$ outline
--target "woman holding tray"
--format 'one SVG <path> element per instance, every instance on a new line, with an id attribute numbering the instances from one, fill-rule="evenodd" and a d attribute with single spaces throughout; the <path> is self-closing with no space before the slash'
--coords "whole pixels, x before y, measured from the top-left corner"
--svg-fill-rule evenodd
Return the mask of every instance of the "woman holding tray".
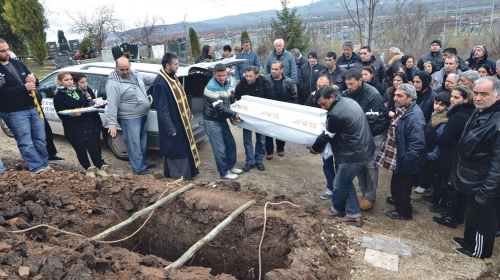
<path id="1" fill-rule="evenodd" d="M 86 170 L 86 175 L 90 177 L 100 176 L 104 177 L 108 177 L 106 170 L 108 166 L 102 164 L 101 159 L 100 132 L 99 125 L 93 116 L 94 112 L 77 111 L 74 113 L 66 114 L 60 111 L 89 107 L 89 102 L 81 90 L 74 86 L 72 75 L 68 72 L 59 72 L 56 79 L 57 89 L 53 101 L 54 107 L 63 125 L 65 138 L 68 140 L 75 150 L 80 163 Z M 89 154 L 91 159 L 95 166 L 91 166 L 87 153 Z"/>

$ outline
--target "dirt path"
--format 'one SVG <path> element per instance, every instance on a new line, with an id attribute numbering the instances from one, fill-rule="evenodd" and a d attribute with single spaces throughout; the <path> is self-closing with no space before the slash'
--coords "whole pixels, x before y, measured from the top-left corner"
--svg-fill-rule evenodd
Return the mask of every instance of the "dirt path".
<path id="1" fill-rule="evenodd" d="M 452 236 L 462 236 L 463 225 L 453 229 L 437 225 L 432 219 L 433 214 L 427 210 L 430 205 L 420 200 L 417 194 L 412 194 L 414 210 L 413 220 L 409 222 L 389 219 L 384 215 L 385 211 L 392 208 L 384 202 L 389 193 L 390 172 L 380 169 L 378 199 L 373 209 L 363 213 L 365 224 L 362 228 L 340 225 L 335 221 L 322 219 L 318 211 L 331 206 L 330 202 L 322 200 L 318 197 L 325 190 L 325 181 L 320 157 L 309 154 L 306 149 L 287 144 L 285 157 L 274 157 L 271 161 L 265 160 L 266 170 L 262 172 L 254 169 L 240 176 L 241 191 L 251 192 L 257 195 L 261 206 L 267 201 L 289 200 L 301 206 L 300 211 L 280 206 L 284 218 L 288 214 L 300 219 L 301 213 L 308 214 L 302 219 L 315 219 L 314 223 L 319 222 L 324 230 L 324 234 L 315 233 L 320 237 L 340 230 L 347 239 L 342 242 L 348 255 L 343 258 L 336 270 L 342 272 L 341 279 L 472 279 L 478 278 L 483 266 L 483 261 L 466 257 L 454 252 L 455 245 L 451 241 Z M 401 242 L 413 247 L 413 258 L 399 257 L 399 271 L 395 272 L 373 267 L 363 261 L 364 249 L 359 246 L 363 236 L 372 237 L 375 233 L 401 238 Z M 202 163 L 199 176 L 194 181 L 200 185 L 210 186 L 220 184 L 210 145 L 207 139 L 198 144 Z M 53 168 L 57 171 L 76 171 L 81 170 L 73 150 L 63 137 L 55 136 L 55 143 L 59 151 L 58 155 L 68 159 L 64 162 L 53 163 Z M 12 167 L 21 159 L 14 140 L 2 134 L 0 138 L 1 156 L 7 168 Z M 103 143 L 103 152 L 110 167 L 110 172 L 128 178 L 132 168 L 128 162 L 116 159 Z M 242 144 L 242 133 L 240 129 L 232 127 L 238 149 L 238 168 L 244 165 L 244 152 Z M 161 156 L 158 151 L 151 151 L 148 156 L 151 162 L 161 165 L 154 169 L 155 173 L 162 173 Z M 495 245 L 494 258 L 500 256 L 499 246 Z M 133 176 L 132 181 L 140 182 L 141 178 Z"/>

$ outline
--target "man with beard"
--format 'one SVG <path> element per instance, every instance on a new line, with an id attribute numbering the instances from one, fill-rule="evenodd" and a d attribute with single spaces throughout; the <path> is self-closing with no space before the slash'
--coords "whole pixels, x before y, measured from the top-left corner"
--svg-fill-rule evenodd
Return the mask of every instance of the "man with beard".
<path id="1" fill-rule="evenodd" d="M 4 39 L 0 38 L 0 75 L 4 77 L 5 83 L 0 89 L 0 116 L 12 132 L 14 136 L 21 155 L 27 164 L 30 172 L 40 173 L 44 170 L 50 170 L 49 158 L 46 146 L 46 140 L 43 112 L 34 92 L 39 82 L 35 77 L 21 61 L 17 60 L 11 60 L 9 54 L 9 47 L 7 43 Z"/>
<path id="2" fill-rule="evenodd" d="M 274 99 L 278 101 L 294 103 L 298 104 L 298 98 L 297 93 L 295 89 L 293 81 L 289 78 L 283 76 L 283 64 L 279 61 L 275 61 L 271 67 L 271 75 L 265 75 L 264 77 L 270 84 L 272 88 L 274 95 Z M 270 160 L 273 158 L 274 148 L 273 138 L 266 136 L 265 144 L 266 150 L 266 159 Z M 275 138 L 276 143 L 276 147 L 278 156 L 283 157 L 285 154 L 284 148 L 286 142 Z"/>
<path id="3" fill-rule="evenodd" d="M 343 95 L 351 98 L 355 100 L 363 110 L 369 125 L 375 146 L 375 150 L 377 153 L 380 149 L 383 141 L 383 134 L 386 128 L 385 119 L 381 111 L 382 103 L 382 99 L 377 89 L 363 82 L 362 77 L 362 72 L 355 68 L 349 70 L 346 76 L 346 83 L 348 90 L 344 91 Z M 374 162 L 376 154 L 373 154 L 371 160 L 361 172 L 357 175 L 359 184 L 359 188 L 363 196 L 360 202 L 360 208 L 363 210 L 367 210 L 371 209 L 376 198 L 376 192 L 378 184 L 378 165 Z"/>
<path id="4" fill-rule="evenodd" d="M 270 83 L 262 76 L 258 75 L 258 69 L 254 66 L 248 66 L 245 70 L 245 76 L 236 87 L 235 92 L 235 96 L 236 100 L 240 100 L 243 95 L 248 95 L 261 98 L 274 99 L 274 94 Z M 255 149 L 252 143 L 252 130 L 243 129 L 243 139 L 246 158 L 246 163 L 242 170 L 247 172 L 256 166 L 260 172 L 265 170 L 263 163 L 264 154 L 266 154 L 265 145 L 266 140 L 265 135 L 259 133 L 255 133 L 256 138 Z"/>
<path id="5" fill-rule="evenodd" d="M 472 51 L 469 59 L 467 59 L 468 65 L 471 70 L 475 70 L 477 71 L 480 66 L 485 65 L 489 66 L 491 70 L 490 69 L 491 72 L 487 75 L 492 76 L 493 76 L 497 73 L 496 68 L 496 64 L 494 60 L 488 59 L 488 51 L 486 47 L 487 46 L 482 45 L 474 47 Z"/>
<path id="6" fill-rule="evenodd" d="M 163 155 L 164 177 L 167 178 L 178 179 L 182 177 L 186 180 L 190 180 L 199 173 L 197 168 L 201 164 L 190 122 L 194 119 L 189 107 L 186 95 L 182 86 L 176 75 L 177 70 L 179 66 L 179 61 L 176 54 L 166 52 L 162 59 L 162 68 L 154 83 L 153 90 L 153 94 L 158 122 L 160 142 L 160 151 Z"/>

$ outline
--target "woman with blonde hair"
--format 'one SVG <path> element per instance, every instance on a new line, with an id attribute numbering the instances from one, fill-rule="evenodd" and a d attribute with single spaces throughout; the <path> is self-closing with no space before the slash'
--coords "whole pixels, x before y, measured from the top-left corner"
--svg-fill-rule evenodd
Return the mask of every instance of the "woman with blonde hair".
<path id="1" fill-rule="evenodd" d="M 108 177 L 106 170 L 108 166 L 102 164 L 101 159 L 100 132 L 99 126 L 92 116 L 94 112 L 84 112 L 78 111 L 68 114 L 62 111 L 89 107 L 88 101 L 79 88 L 75 87 L 71 73 L 67 72 L 60 72 L 57 76 L 56 81 L 57 87 L 53 101 L 54 108 L 62 122 L 64 130 L 64 137 L 70 142 L 76 153 L 79 163 L 85 168 L 87 176 L 92 177 L 100 176 L 104 177 Z M 95 166 L 91 166 L 88 156 L 89 155 Z"/>

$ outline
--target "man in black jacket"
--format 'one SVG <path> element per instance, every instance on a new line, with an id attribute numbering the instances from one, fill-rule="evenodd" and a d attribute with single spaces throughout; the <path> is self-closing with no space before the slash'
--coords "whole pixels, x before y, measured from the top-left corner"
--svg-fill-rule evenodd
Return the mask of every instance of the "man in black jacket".
<path id="1" fill-rule="evenodd" d="M 376 147 L 375 149 L 377 153 L 380 149 L 384 138 L 383 134 L 386 126 L 384 117 L 381 112 L 382 103 L 382 99 L 377 89 L 368 84 L 363 82 L 362 77 L 362 72 L 355 68 L 349 70 L 346 76 L 346 83 L 348 90 L 344 91 L 342 95 L 352 98 L 358 103 L 365 113 L 373 138 Z M 373 207 L 373 203 L 376 199 L 376 191 L 378 184 L 378 165 L 374 162 L 376 154 L 374 154 L 371 161 L 367 165 L 365 169 L 361 171 L 358 175 L 359 188 L 363 196 L 360 202 L 360 208 L 363 210 L 368 210 Z"/>
<path id="2" fill-rule="evenodd" d="M 385 76 L 385 67 L 384 62 L 374 56 L 370 47 L 368 46 L 363 46 L 360 50 L 359 55 L 360 53 L 360 61 L 355 65 L 361 72 L 361 69 L 365 66 L 373 66 L 377 73 L 377 77 L 376 77 L 380 83 L 383 83 Z"/>
<path id="3" fill-rule="evenodd" d="M 245 70 L 245 76 L 237 86 L 235 90 L 235 97 L 237 101 L 244 95 L 248 95 L 261 98 L 274 99 L 274 94 L 270 83 L 264 77 L 259 75 L 257 67 L 253 66 L 248 66 Z M 255 149 L 252 143 L 252 131 L 243 128 L 243 141 L 246 158 L 246 163 L 242 170 L 246 172 L 250 171 L 253 167 L 257 166 L 258 170 L 262 171 L 266 169 L 263 163 L 263 158 L 266 153 L 265 146 L 266 140 L 265 135 L 259 133 L 255 133 L 256 138 Z"/>
<path id="4" fill-rule="evenodd" d="M 32 93 L 38 85 L 38 81 L 21 61 L 15 60 L 10 60 L 9 53 L 9 47 L 6 41 L 0 38 L 0 74 L 5 78 L 5 85 L 0 88 L 0 116 L 5 122 L 9 128 L 13 133 L 22 157 L 28 165 L 30 171 L 37 173 L 46 170 L 50 170 L 46 145 L 45 125 L 44 124 L 43 114 L 36 98 Z"/>
<path id="5" fill-rule="evenodd" d="M 329 76 L 332 83 L 338 87 L 341 93 L 343 91 L 347 88 L 345 84 L 345 77 L 347 73 L 347 70 L 341 67 L 338 67 L 337 62 L 337 56 L 335 52 L 327 52 L 325 58 L 326 68 L 321 71 L 319 75 L 325 74 Z"/>
<path id="6" fill-rule="evenodd" d="M 317 61 L 318 57 L 316 52 L 313 51 L 308 54 L 308 64 L 303 65 L 300 72 L 301 74 L 299 79 L 299 83 L 301 87 L 303 95 L 301 104 L 304 104 L 307 99 L 316 88 L 316 82 L 319 76 L 319 73 L 326 67 Z"/>
<path id="7" fill-rule="evenodd" d="M 462 247 L 455 250 L 460 253 L 471 257 L 482 258 L 490 258 L 492 254 L 498 222 L 500 215 L 500 97 L 500 80 L 492 77 L 484 77 L 477 80 L 474 85 L 474 102 L 476 109 L 466 125 L 456 152 L 455 159 L 450 177 L 450 184 L 467 196 L 466 220 L 463 238 L 454 237 L 453 242 Z"/>
<path id="8" fill-rule="evenodd" d="M 359 57 L 356 53 L 352 52 L 354 51 L 354 45 L 352 41 L 345 41 L 343 45 L 343 55 L 338 58 L 337 65 L 347 70 L 348 70 L 353 67 L 354 67 L 354 65 L 360 61 Z"/>
<path id="9" fill-rule="evenodd" d="M 331 87 L 323 87 L 317 91 L 315 96 L 318 103 L 323 109 L 328 110 L 327 117 L 326 128 L 325 132 L 318 137 L 312 147 L 308 147 L 311 153 L 325 152 L 325 148 L 329 143 L 338 166 L 333 185 L 332 207 L 321 211 L 321 215 L 330 218 L 339 217 L 341 222 L 358 226 L 362 226 L 363 222 L 355 189 L 352 181 L 357 174 L 362 171 L 373 158 L 375 147 L 368 123 L 364 113 L 360 106 L 352 99 L 343 97 L 338 90 Z"/>
<path id="10" fill-rule="evenodd" d="M 271 74 L 265 75 L 264 77 L 270 84 L 272 88 L 275 100 L 285 102 L 293 103 L 298 104 L 298 99 L 293 80 L 283 75 L 283 64 L 279 61 L 274 61 L 271 67 Z M 269 161 L 273 158 L 274 148 L 274 140 L 272 137 L 266 136 L 265 146 L 266 148 L 266 157 Z M 286 142 L 275 138 L 277 152 L 278 156 L 283 157 L 285 154 L 284 148 Z"/>

